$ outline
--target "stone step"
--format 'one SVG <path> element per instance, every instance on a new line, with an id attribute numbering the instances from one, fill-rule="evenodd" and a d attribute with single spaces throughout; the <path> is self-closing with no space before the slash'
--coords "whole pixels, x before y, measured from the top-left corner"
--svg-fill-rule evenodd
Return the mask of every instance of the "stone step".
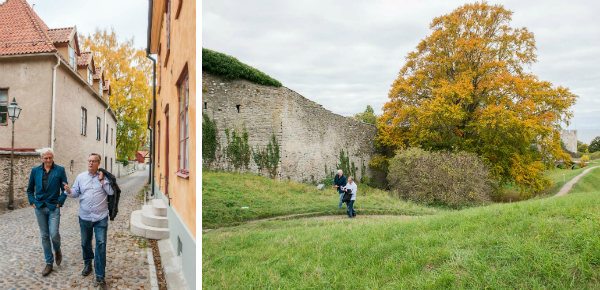
<path id="1" fill-rule="evenodd" d="M 130 231 L 135 235 L 144 237 L 150 239 L 158 239 L 156 240 L 164 239 L 169 237 L 169 230 L 165 228 L 159 228 L 146 225 L 142 222 L 142 210 L 138 210 L 133 212 L 132 213 L 130 221 Z"/>
<path id="2" fill-rule="evenodd" d="M 153 227 L 162 228 L 168 228 L 168 218 L 163 216 L 156 216 L 154 213 L 153 208 L 155 208 L 151 205 L 146 205 L 142 207 L 142 222 L 146 225 Z"/>
<path id="3" fill-rule="evenodd" d="M 166 205 L 162 199 L 154 199 L 152 200 L 153 212 L 155 214 L 153 215 L 166 217 L 167 215 Z"/>

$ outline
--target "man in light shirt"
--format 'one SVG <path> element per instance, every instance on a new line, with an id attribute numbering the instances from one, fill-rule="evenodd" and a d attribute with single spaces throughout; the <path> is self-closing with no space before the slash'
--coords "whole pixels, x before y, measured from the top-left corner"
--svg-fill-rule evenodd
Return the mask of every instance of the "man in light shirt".
<path id="1" fill-rule="evenodd" d="M 71 189 L 66 183 L 65 190 L 71 198 L 76 198 L 80 196 L 79 219 L 81 234 L 83 258 L 85 265 L 81 275 L 86 276 L 90 274 L 92 269 L 92 260 L 94 260 L 94 269 L 96 278 L 94 282 L 101 285 L 106 285 L 104 280 L 106 263 L 106 247 L 108 220 L 108 208 L 107 197 L 114 194 L 109 181 L 98 168 L 101 162 L 101 158 L 99 154 L 93 153 L 88 157 L 88 171 L 78 175 Z M 95 231 L 96 248 L 95 255 L 92 246 L 92 238 Z"/>
<path id="2" fill-rule="evenodd" d="M 357 190 L 357 186 L 355 182 L 354 184 L 353 177 L 348 177 L 348 182 L 344 188 L 344 190 L 349 189 L 352 191 L 352 195 L 351 199 L 347 204 L 347 213 L 350 219 L 356 216 L 356 213 L 353 206 L 356 199 Z"/>

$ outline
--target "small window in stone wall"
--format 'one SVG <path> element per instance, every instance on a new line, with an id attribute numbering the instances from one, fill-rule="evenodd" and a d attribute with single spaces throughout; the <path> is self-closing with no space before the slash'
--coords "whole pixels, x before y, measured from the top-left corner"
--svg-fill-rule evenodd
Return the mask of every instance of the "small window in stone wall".
<path id="1" fill-rule="evenodd" d="M 204 102 L 204 109 L 207 109 L 207 102 Z"/>
<path id="2" fill-rule="evenodd" d="M 241 106 L 240 105 L 236 105 L 237 112 L 240 113 L 240 108 Z"/>
<path id="3" fill-rule="evenodd" d="M 70 165 L 70 173 L 73 174 L 73 172 L 74 160 L 71 160 Z"/>

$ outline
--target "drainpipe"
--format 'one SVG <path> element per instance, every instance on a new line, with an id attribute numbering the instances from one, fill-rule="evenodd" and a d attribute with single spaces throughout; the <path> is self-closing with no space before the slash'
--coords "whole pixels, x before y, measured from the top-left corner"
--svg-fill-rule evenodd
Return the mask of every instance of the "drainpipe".
<path id="1" fill-rule="evenodd" d="M 60 58 L 57 52 L 55 55 L 57 58 L 57 62 L 56 66 L 53 67 L 53 76 L 52 93 L 52 97 L 51 126 L 51 138 L 50 147 L 53 151 L 54 149 L 54 144 L 55 136 L 54 138 L 55 128 L 55 108 L 56 92 L 55 94 L 56 88 L 56 70 L 57 68 L 60 64 Z"/>
<path id="2" fill-rule="evenodd" d="M 155 195 L 154 183 L 155 181 L 154 173 L 155 153 L 155 134 L 156 112 L 156 59 L 150 57 L 151 33 L 152 24 L 152 20 L 153 0 L 149 0 L 148 17 L 147 45 L 146 51 L 146 55 L 153 63 L 153 79 L 152 83 L 153 87 L 153 97 L 152 122 L 151 137 L 152 135 L 151 144 L 151 148 L 150 169 L 151 181 L 150 179 L 151 187 L 151 196 Z"/>

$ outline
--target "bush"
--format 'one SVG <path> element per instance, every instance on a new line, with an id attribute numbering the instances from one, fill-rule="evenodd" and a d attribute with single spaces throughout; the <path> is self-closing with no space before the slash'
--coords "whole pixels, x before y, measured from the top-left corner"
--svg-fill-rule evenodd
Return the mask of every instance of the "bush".
<path id="1" fill-rule="evenodd" d="M 586 162 L 583 160 L 581 160 L 577 162 L 577 166 L 580 168 L 582 168 L 586 166 Z"/>
<path id="2" fill-rule="evenodd" d="M 583 155 L 581 158 L 582 161 L 588 162 L 590 161 L 590 157 L 587 155 Z"/>
<path id="3" fill-rule="evenodd" d="M 280 82 L 272 78 L 266 74 L 252 67 L 241 62 L 234 57 L 207 49 L 202 48 L 202 69 L 209 72 L 220 76 L 226 79 L 245 79 L 253 83 L 269 86 L 279 87 L 283 86 Z"/>
<path id="4" fill-rule="evenodd" d="M 483 202 L 490 201 L 492 197 L 497 197 L 498 187 L 489 177 L 489 170 L 477 155 L 464 152 L 456 153 L 428 152 L 418 148 L 410 148 L 406 150 L 399 150 L 391 161 L 388 176 L 391 191 L 404 199 L 431 204 L 441 204 L 456 208 L 475 202 Z"/>
<path id="5" fill-rule="evenodd" d="M 118 159 L 116 160 L 120 162 L 125 166 L 127 166 L 129 164 L 129 160 L 128 162 L 127 158 L 121 158 L 123 159 Z"/>

